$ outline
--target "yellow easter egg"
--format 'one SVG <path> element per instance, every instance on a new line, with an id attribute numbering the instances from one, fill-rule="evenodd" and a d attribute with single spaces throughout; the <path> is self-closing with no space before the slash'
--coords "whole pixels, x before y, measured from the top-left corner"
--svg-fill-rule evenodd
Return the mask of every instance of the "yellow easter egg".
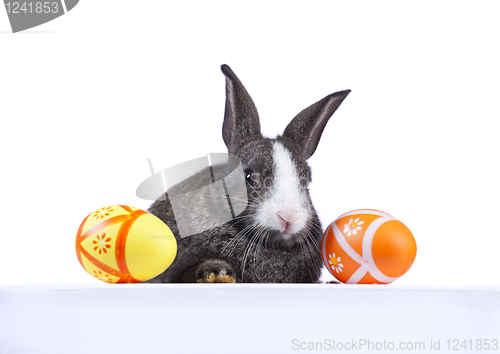
<path id="1" fill-rule="evenodd" d="M 175 237 L 166 224 L 155 216 L 143 210 L 131 206 L 121 205 L 113 205 L 98 209 L 88 215 L 81 224 L 76 235 L 76 254 L 81 265 L 89 274 L 102 281 L 109 283 L 139 283 L 150 279 L 162 273 L 172 264 L 177 252 L 177 245 Z"/>

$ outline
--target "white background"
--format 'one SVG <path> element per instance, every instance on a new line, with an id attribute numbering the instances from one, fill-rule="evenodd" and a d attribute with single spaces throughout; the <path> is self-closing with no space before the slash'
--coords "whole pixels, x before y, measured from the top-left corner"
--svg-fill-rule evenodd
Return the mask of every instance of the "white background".
<path id="1" fill-rule="evenodd" d="M 495 2 L 349 2 L 253 2 L 241 5 L 228 1 L 109 1 L 83 0 L 67 15 L 30 30 L 12 35 L 5 10 L 0 9 L 0 126 L 1 175 L 0 284 L 94 284 L 98 282 L 81 268 L 74 253 L 74 236 L 81 221 L 93 210 L 111 204 L 127 204 L 146 209 L 150 203 L 135 196 L 136 187 L 150 174 L 147 158 L 151 158 L 157 170 L 212 152 L 225 151 L 221 133 L 224 104 L 224 78 L 219 65 L 229 63 L 249 91 L 258 107 L 265 136 L 276 136 L 299 111 L 330 93 L 347 88 L 353 91 L 327 125 L 317 151 L 310 161 L 313 171 L 312 197 L 325 227 L 343 212 L 368 207 L 388 212 L 406 224 L 417 238 L 418 256 L 410 271 L 396 282 L 400 285 L 500 285 L 499 260 L 500 171 L 498 167 L 500 104 L 500 23 Z"/>

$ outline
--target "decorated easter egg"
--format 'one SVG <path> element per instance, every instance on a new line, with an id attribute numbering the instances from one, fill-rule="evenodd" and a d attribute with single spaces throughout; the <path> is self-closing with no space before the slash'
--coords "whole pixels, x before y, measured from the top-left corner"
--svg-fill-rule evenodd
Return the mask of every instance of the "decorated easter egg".
<path id="1" fill-rule="evenodd" d="M 414 237 L 410 231 L 403 223 L 387 213 L 374 210 L 356 210 L 341 215 L 329 225 L 323 236 L 322 243 L 322 256 L 324 264 L 336 279 L 347 284 L 387 284 L 393 282 L 407 272 L 414 262 L 416 255 L 416 243 Z"/>
<path id="2" fill-rule="evenodd" d="M 84 219 L 77 232 L 76 239 L 76 252 L 79 262 L 89 274 L 102 281 L 109 283 L 136 283 L 148 280 L 158 275 L 167 269 L 174 260 L 177 250 L 177 244 L 174 235 L 165 223 L 155 216 L 143 210 L 134 207 L 123 205 L 112 205 L 95 210 Z"/>

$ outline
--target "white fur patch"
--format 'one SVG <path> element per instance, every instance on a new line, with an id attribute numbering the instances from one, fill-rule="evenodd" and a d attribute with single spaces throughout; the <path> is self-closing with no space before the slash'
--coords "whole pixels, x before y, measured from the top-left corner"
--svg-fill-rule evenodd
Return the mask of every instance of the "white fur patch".
<path id="1" fill-rule="evenodd" d="M 300 187 L 300 179 L 295 164 L 291 158 L 290 152 L 279 142 L 275 142 L 273 148 L 273 156 L 275 172 L 270 197 L 264 201 L 263 205 L 259 209 L 256 216 L 259 223 L 264 226 L 280 231 L 285 238 L 290 237 L 304 228 L 309 216 L 309 212 L 305 202 L 305 198 L 302 193 Z"/>

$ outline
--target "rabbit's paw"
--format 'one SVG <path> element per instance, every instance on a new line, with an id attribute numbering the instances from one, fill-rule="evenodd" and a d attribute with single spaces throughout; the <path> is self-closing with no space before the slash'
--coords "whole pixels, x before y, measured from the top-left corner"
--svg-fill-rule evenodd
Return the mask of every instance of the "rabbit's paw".
<path id="1" fill-rule="evenodd" d="M 236 283 L 236 276 L 234 271 L 232 267 L 227 262 L 220 260 L 215 260 L 211 259 L 205 261 L 198 266 L 196 273 L 196 281 L 199 283 Z"/>

